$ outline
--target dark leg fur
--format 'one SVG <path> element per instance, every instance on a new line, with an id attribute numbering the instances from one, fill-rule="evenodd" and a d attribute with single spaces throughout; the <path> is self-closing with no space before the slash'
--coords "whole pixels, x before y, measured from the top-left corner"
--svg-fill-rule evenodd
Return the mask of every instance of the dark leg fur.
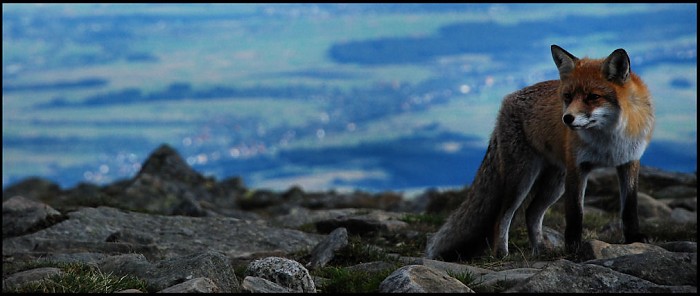
<path id="1" fill-rule="evenodd" d="M 620 190 L 621 214 L 623 225 L 623 231 L 625 239 L 625 243 L 642 242 L 647 242 L 647 237 L 640 232 L 637 208 L 639 161 L 634 161 L 617 167 L 617 171 Z"/>

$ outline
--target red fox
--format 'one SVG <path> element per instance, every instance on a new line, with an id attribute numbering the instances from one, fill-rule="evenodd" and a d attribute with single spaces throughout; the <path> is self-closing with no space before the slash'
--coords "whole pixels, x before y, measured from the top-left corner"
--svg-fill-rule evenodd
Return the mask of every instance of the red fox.
<path id="1" fill-rule="evenodd" d="M 508 234 L 513 216 L 530 192 L 534 195 L 525 213 L 529 242 L 535 255 L 547 249 L 542 233 L 542 224 L 545 211 L 563 195 L 565 199 L 566 224 L 565 243 L 568 252 L 577 252 L 582 239 L 583 200 L 589 172 L 597 167 L 616 167 L 620 187 L 621 216 L 625 243 L 646 241 L 646 237 L 640 232 L 637 211 L 637 197 L 639 161 L 649 142 L 654 128 L 654 118 L 651 95 L 643 81 L 630 70 L 630 59 L 624 49 L 617 49 L 604 59 L 578 58 L 556 45 L 551 45 L 551 53 L 559 72 L 559 79 L 537 83 L 508 95 L 503 100 L 486 153 L 463 203 L 447 219 L 443 226 L 430 238 L 426 250 L 426 257 L 451 261 L 468 259 L 480 255 L 490 249 L 498 256 L 506 256 L 508 252 Z"/>

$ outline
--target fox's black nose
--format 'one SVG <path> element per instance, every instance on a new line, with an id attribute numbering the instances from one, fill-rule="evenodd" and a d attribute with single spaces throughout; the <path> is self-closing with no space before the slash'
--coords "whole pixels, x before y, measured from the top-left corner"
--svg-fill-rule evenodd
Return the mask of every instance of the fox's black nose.
<path id="1" fill-rule="evenodd" d="M 565 124 L 570 125 L 572 124 L 575 118 L 573 115 L 569 114 L 565 114 L 562 119 Z"/>

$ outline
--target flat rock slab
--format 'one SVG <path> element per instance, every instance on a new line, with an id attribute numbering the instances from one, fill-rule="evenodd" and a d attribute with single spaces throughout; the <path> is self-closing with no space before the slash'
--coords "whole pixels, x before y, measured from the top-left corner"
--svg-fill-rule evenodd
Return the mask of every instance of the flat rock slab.
<path id="1" fill-rule="evenodd" d="M 263 222 L 221 217 L 197 217 L 152 215 L 126 211 L 108 207 L 84 208 L 68 214 L 68 219 L 53 226 L 28 235 L 3 239 L 3 255 L 18 253 L 26 253 L 34 251 L 37 245 L 43 245 L 50 241 L 55 243 L 70 242 L 71 246 L 78 244 L 82 246 L 74 252 L 89 252 L 90 242 L 95 242 L 95 247 L 107 244 L 117 244 L 117 242 L 110 242 L 115 235 L 136 234 L 143 240 L 151 243 L 144 246 L 132 241 L 133 246 L 141 246 L 159 250 L 162 259 L 185 255 L 206 250 L 217 250 L 233 258 L 243 254 L 277 251 L 289 253 L 312 248 L 325 236 L 306 233 L 296 230 L 271 227 Z M 120 253 L 121 248 L 108 248 L 114 253 Z M 70 251 L 71 247 L 62 248 L 59 244 L 54 247 Z"/>

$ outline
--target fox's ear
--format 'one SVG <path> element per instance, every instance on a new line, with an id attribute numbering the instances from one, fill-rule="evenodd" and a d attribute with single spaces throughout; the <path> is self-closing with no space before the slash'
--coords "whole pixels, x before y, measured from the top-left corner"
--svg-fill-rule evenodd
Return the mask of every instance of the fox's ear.
<path id="1" fill-rule="evenodd" d="M 553 59 L 559 71 L 560 77 L 567 75 L 573 71 L 576 61 L 579 59 L 573 55 L 560 47 L 556 45 L 551 45 L 551 50 Z"/>
<path id="2" fill-rule="evenodd" d="M 623 84 L 629 79 L 630 73 L 630 61 L 629 57 L 624 49 L 621 48 L 616 50 L 607 57 L 603 63 L 602 68 L 603 74 L 608 80 L 616 83 Z"/>

